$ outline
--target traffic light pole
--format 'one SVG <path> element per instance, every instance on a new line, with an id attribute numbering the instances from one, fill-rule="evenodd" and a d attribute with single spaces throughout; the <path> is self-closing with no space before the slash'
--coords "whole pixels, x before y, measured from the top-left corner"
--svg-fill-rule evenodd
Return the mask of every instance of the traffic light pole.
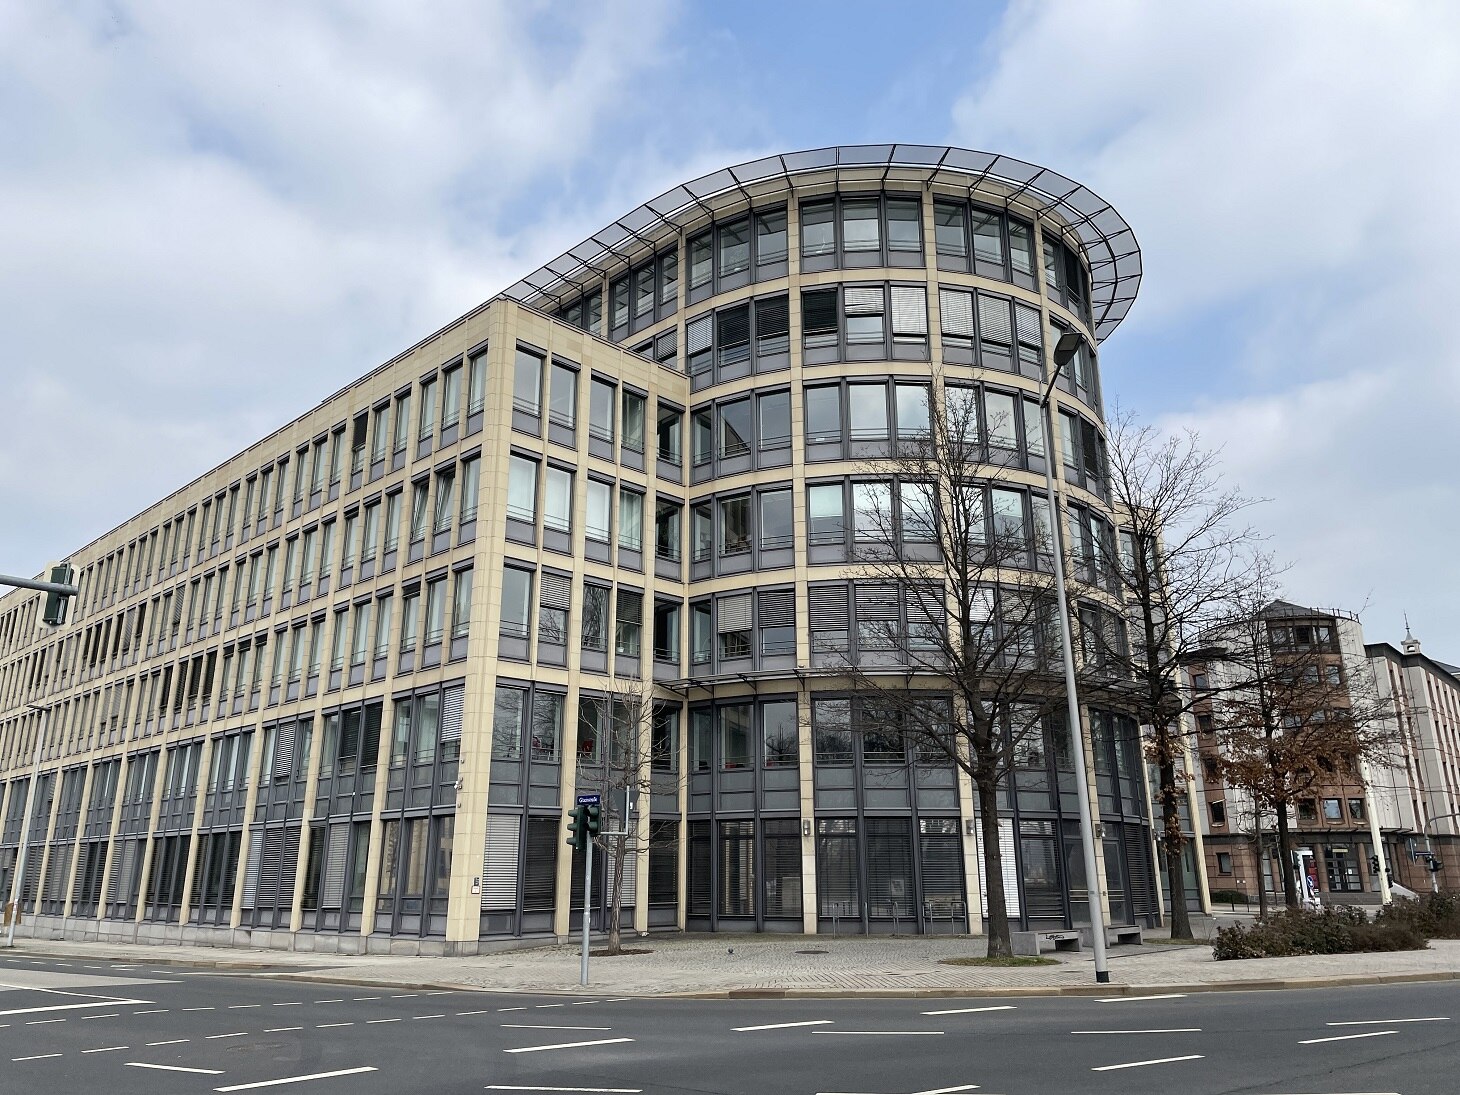
<path id="1" fill-rule="evenodd" d="M 50 593 L 54 593 L 67 597 L 73 597 L 79 595 L 79 589 L 75 585 L 21 578 L 16 576 L 0 574 L 0 585 L 30 589 Z"/>
<path id="2" fill-rule="evenodd" d="M 590 929 L 592 902 L 592 874 L 594 841 L 590 835 L 586 842 L 584 876 L 584 896 L 580 969 L 580 985 L 587 987 L 589 982 L 590 936 Z"/>
<path id="3" fill-rule="evenodd" d="M 40 708 L 36 705 L 26 705 L 42 715 L 37 727 L 31 777 L 28 786 L 25 807 L 10 895 L 9 908 L 10 915 L 5 934 L 5 947 L 13 949 L 16 924 L 20 914 L 20 903 L 23 896 L 24 876 L 29 849 L 29 840 L 39 780 L 43 749 L 49 726 L 51 707 Z M 32 896 L 37 908 L 40 898 L 38 893 Z"/>

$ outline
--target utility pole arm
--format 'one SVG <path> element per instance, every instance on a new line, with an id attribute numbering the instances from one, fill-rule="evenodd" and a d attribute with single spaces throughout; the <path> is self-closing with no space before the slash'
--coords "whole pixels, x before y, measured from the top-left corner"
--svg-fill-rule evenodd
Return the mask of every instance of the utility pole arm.
<path id="1" fill-rule="evenodd" d="M 57 594 L 67 597 L 74 597 L 79 595 L 79 588 L 73 585 L 22 578 L 8 575 L 0 574 L 0 585 L 30 589 L 38 591 Z"/>

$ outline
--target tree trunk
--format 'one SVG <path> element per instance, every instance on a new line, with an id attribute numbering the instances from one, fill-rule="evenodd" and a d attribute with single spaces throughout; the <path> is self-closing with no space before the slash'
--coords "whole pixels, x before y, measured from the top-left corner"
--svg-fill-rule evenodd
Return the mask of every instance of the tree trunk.
<path id="1" fill-rule="evenodd" d="M 1258 894 L 1259 917 L 1264 918 L 1268 915 L 1268 903 L 1264 881 L 1265 851 L 1266 843 L 1263 838 L 1262 831 L 1262 812 L 1255 808 L 1254 813 L 1255 841 L 1256 845 L 1256 886 Z"/>
<path id="2" fill-rule="evenodd" d="M 1168 748 L 1158 766 L 1159 780 L 1158 794 L 1162 809 L 1162 824 L 1163 830 L 1161 843 L 1167 882 L 1170 934 L 1173 939 L 1193 939 L 1186 897 L 1182 855 L 1185 842 L 1181 827 L 1174 760 L 1170 758 Z"/>
<path id="3" fill-rule="evenodd" d="M 1276 809 L 1276 828 L 1278 847 L 1278 856 L 1283 886 L 1284 902 L 1289 909 L 1300 908 L 1297 886 L 1296 873 L 1292 860 L 1291 845 L 1291 834 L 1288 822 L 1286 803 L 1280 803 Z"/>
<path id="4" fill-rule="evenodd" d="M 625 846 L 628 839 L 624 836 L 614 836 L 612 840 L 614 857 L 613 869 L 610 873 L 609 914 L 606 951 L 610 955 L 618 955 L 622 952 L 621 931 L 622 884 L 624 868 Z"/>
<path id="5" fill-rule="evenodd" d="M 987 956 L 992 957 L 1012 957 L 1012 951 L 1005 893 L 998 819 L 998 788 L 995 773 L 991 770 L 976 775 L 974 781 L 978 799 L 981 841 L 986 883 L 984 896 L 987 904 L 989 925 L 987 941 Z"/>

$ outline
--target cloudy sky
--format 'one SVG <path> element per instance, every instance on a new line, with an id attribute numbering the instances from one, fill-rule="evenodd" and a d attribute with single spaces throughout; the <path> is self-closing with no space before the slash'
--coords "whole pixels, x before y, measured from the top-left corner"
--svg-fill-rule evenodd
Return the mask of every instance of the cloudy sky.
<path id="1" fill-rule="evenodd" d="M 1460 338 L 1449 323 L 1460 303 L 1460 5 L 1444 1 L 1178 4 L 1165 0 L 1067 0 L 904 7 L 851 0 L 724 4 L 644 0 L 575 3 L 362 0 L 225 5 L 74 0 L 0 5 L 0 571 L 34 573 L 214 465 L 640 202 L 686 178 L 769 152 L 865 141 L 952 143 L 1029 158 L 1085 182 L 1120 208 L 1140 238 L 1147 272 L 1139 302 L 1102 352 L 1107 399 L 1222 447 L 1228 478 L 1268 501 L 1255 515 L 1287 561 L 1293 600 L 1363 609 L 1368 638 L 1399 640 L 1405 611 L 1431 655 L 1460 663 L 1460 581 L 1450 545 L 1460 538 Z"/>

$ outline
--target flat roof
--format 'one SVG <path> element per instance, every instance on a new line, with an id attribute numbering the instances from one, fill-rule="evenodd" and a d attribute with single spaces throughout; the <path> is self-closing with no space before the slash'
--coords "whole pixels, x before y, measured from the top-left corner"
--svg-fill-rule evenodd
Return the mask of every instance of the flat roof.
<path id="1" fill-rule="evenodd" d="M 1142 274 L 1141 254 L 1132 229 L 1108 202 L 1086 187 L 1052 170 L 1008 156 L 947 146 L 912 144 L 843 145 L 775 155 L 718 170 L 677 186 L 627 213 L 507 289 L 504 295 L 541 308 L 546 297 L 555 307 L 575 296 L 586 282 L 620 272 L 633 258 L 689 225 L 743 200 L 773 199 L 828 176 L 834 181 L 943 183 L 966 188 L 970 194 L 1057 226 L 1065 238 L 1083 251 L 1091 271 L 1091 301 L 1096 339 L 1102 341 L 1123 321 L 1137 294 Z"/>

